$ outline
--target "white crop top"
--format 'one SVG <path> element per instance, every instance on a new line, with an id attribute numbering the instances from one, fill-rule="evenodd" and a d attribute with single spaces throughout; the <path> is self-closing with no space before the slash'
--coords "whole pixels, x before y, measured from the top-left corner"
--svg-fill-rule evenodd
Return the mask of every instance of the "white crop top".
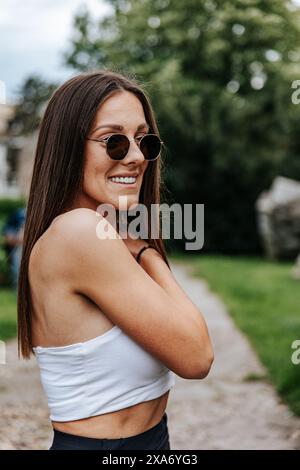
<path id="1" fill-rule="evenodd" d="M 162 395 L 175 385 L 175 374 L 127 335 L 115 324 L 113 327 L 102 335 L 86 341 L 65 346 L 51 347 L 44 347 L 38 346 L 33 348 L 41 372 L 41 382 L 47 397 L 51 421 L 70 421 L 85 418 L 119 410 L 142 402 L 154 399 Z"/>

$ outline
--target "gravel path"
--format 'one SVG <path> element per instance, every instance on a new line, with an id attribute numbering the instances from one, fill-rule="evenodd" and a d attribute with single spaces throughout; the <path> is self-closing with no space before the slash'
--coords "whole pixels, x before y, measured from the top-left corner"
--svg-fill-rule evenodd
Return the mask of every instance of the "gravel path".
<path id="1" fill-rule="evenodd" d="M 248 382 L 245 378 L 250 374 L 263 376 L 265 372 L 245 337 L 237 330 L 219 299 L 209 290 L 205 282 L 191 278 L 186 268 L 176 263 L 172 263 L 173 273 L 185 291 L 205 316 L 214 345 L 215 361 L 209 376 L 203 380 L 186 380 L 176 376 L 176 384 L 170 394 L 167 410 L 171 449 L 300 449 L 300 419 L 293 416 L 268 382 L 263 380 Z M 0 449 L 49 449 L 52 437 L 52 430 L 49 420 L 46 400 L 40 382 L 35 357 L 28 361 L 18 360 L 16 350 L 16 340 L 7 342 L 6 365 L 0 365 Z"/>

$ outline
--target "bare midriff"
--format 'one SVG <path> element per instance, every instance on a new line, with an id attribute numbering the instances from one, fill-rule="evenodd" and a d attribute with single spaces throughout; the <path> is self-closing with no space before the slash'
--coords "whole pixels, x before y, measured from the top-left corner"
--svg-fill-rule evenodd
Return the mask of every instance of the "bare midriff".
<path id="1" fill-rule="evenodd" d="M 169 390 L 160 397 L 135 405 L 117 411 L 78 420 L 65 422 L 60 422 L 52 421 L 53 428 L 59 431 L 75 435 L 101 439 L 116 439 L 130 437 L 144 432 L 152 428 L 160 422 L 164 414 L 167 405 Z"/>

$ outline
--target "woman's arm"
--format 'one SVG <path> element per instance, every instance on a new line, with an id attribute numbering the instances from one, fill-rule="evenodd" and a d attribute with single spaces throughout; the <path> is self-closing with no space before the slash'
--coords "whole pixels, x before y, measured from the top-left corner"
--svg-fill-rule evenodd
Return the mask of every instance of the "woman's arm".
<path id="1" fill-rule="evenodd" d="M 142 267 L 154 281 L 160 285 L 171 298 L 187 312 L 190 312 L 192 321 L 196 321 L 196 328 L 199 328 L 203 335 L 203 343 L 208 342 L 208 346 L 211 351 L 211 361 L 213 361 L 213 350 L 206 324 L 202 315 L 178 283 L 170 270 L 161 256 L 156 250 L 151 248 L 143 251 L 139 262 Z M 126 246 L 135 258 L 142 247 L 149 245 L 147 242 L 140 239 L 134 240 L 129 237 L 123 240 Z"/>
<path id="2" fill-rule="evenodd" d="M 177 284 L 173 276 L 158 253 L 151 249 L 147 250 L 143 253 L 143 267 L 137 263 L 117 233 L 115 239 L 99 239 L 96 235 L 97 224 L 102 216 L 96 215 L 94 211 L 87 209 L 76 209 L 63 215 L 52 225 L 52 237 L 55 249 L 55 260 L 63 259 L 63 263 L 58 262 L 55 271 L 61 278 L 63 282 L 68 283 L 74 292 L 84 294 L 96 303 L 112 322 L 118 325 L 127 334 L 179 376 L 195 379 L 205 377 L 209 371 L 213 360 L 213 356 L 211 344 L 205 323 L 200 313 Z"/>
<path id="3" fill-rule="evenodd" d="M 172 299 L 176 303 L 178 307 L 184 311 L 186 316 L 190 318 L 190 321 L 194 323 L 196 331 L 199 331 L 199 340 L 202 342 L 205 355 L 208 354 L 208 363 L 212 364 L 214 356 L 211 342 L 205 321 L 201 313 L 177 282 L 175 278 L 159 253 L 155 250 L 151 249 L 147 249 L 142 254 L 140 260 L 140 264 L 143 268 L 155 282 L 161 286 L 164 290 Z M 208 369 L 211 368 L 209 364 Z"/>

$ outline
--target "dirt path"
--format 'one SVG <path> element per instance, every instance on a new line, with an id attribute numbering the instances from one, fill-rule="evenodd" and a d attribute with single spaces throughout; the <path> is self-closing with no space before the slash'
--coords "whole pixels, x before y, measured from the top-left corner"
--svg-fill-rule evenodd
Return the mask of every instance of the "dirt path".
<path id="1" fill-rule="evenodd" d="M 205 282 L 191 278 L 182 266 L 172 263 L 173 273 L 188 295 L 203 313 L 207 321 L 215 349 L 215 361 L 209 376 L 204 380 L 186 380 L 176 376 L 176 385 L 171 391 L 167 409 L 171 449 L 300 449 L 300 419 L 293 416 L 275 393 L 272 386 L 264 381 L 245 381 L 245 377 L 250 374 L 264 375 L 264 371 L 246 339 L 234 326 L 223 305 L 214 294 L 210 292 Z M 35 357 L 28 361 L 18 361 L 16 353 L 16 340 L 7 343 L 7 365 L 0 365 L 0 449 L 49 449 L 52 436 L 46 401 L 40 382 Z"/>

